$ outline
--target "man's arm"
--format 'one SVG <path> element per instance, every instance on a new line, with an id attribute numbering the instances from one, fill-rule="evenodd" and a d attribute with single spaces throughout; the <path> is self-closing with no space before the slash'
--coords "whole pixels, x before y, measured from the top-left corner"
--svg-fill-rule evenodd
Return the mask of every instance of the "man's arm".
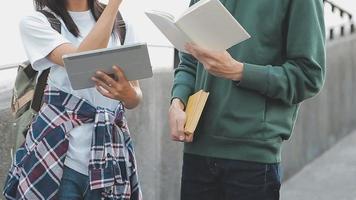
<path id="1" fill-rule="evenodd" d="M 174 74 L 174 81 L 172 91 L 172 99 L 177 98 L 183 102 L 184 106 L 185 106 L 187 102 L 190 95 L 194 92 L 195 84 L 196 73 L 197 61 L 194 57 L 188 54 L 184 53 L 179 53 L 180 59 L 180 63 Z"/>
<path id="2" fill-rule="evenodd" d="M 184 105 L 184 107 L 186 106 L 189 96 L 194 92 L 195 84 L 195 77 L 196 73 L 197 61 L 194 57 L 189 54 L 188 54 L 181 52 L 180 54 L 179 52 L 180 62 L 178 67 L 175 71 L 174 78 L 174 84 L 172 90 L 172 97 L 171 101 L 175 99 L 179 99 Z M 193 5 L 198 1 L 196 0 L 191 0 L 189 6 L 189 7 Z"/>
<path id="3" fill-rule="evenodd" d="M 321 0 L 296 1 L 290 0 L 290 9 L 287 17 L 287 43 L 286 50 L 287 60 L 282 66 L 263 66 L 246 63 L 245 62 L 241 81 L 238 85 L 239 87 L 254 90 L 271 98 L 279 99 L 288 104 L 296 104 L 317 94 L 320 90 L 324 82 L 325 74 L 325 32 L 323 12 L 323 4 Z"/>
<path id="4" fill-rule="evenodd" d="M 188 142 L 192 142 L 193 138 L 192 134 L 188 136 L 184 134 L 184 128 L 186 120 L 186 115 L 184 109 L 187 103 L 189 96 L 194 92 L 195 84 L 196 73 L 197 61 L 193 56 L 184 53 L 180 53 L 180 63 L 178 67 L 175 71 L 173 88 L 172 89 L 172 96 L 171 105 L 169 111 L 169 119 L 170 131 L 172 140 L 177 141 Z"/>
<path id="5" fill-rule="evenodd" d="M 242 63 L 232 58 L 230 54 L 226 51 L 217 52 L 217 51 L 205 49 L 196 45 L 192 44 L 187 45 L 186 49 L 203 64 L 206 70 L 213 75 L 223 78 L 229 79 L 237 82 L 237 86 L 242 88 L 256 91 L 270 98 L 278 99 L 288 104 L 296 104 L 317 94 L 320 90 L 324 82 L 325 74 L 325 31 L 323 13 L 323 4 L 321 0 L 299 1 L 290 0 L 289 11 L 286 19 L 287 23 L 286 40 L 286 62 L 280 66 L 275 66 L 269 65 L 265 66 L 246 63 Z"/>
<path id="6" fill-rule="evenodd" d="M 178 67 L 175 71 L 174 77 L 174 81 L 172 91 L 171 105 L 169 109 L 169 122 L 171 139 L 175 141 L 188 142 L 192 142 L 193 138 L 193 134 L 187 136 L 184 132 L 184 128 L 186 120 L 186 115 L 184 111 L 186 105 L 189 97 L 194 91 L 196 74 L 197 60 L 192 56 L 188 54 L 184 53 L 179 54 L 180 59 L 180 63 Z M 190 5 L 191 7 L 197 1 L 195 0 L 191 0 Z"/>

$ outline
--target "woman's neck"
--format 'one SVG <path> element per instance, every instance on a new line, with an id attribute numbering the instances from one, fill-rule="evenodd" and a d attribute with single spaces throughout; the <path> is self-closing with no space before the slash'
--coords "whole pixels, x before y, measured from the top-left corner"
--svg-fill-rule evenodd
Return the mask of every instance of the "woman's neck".
<path id="1" fill-rule="evenodd" d="M 88 1 L 86 0 L 67 0 L 67 10 L 75 12 L 79 12 L 86 11 L 89 9 Z"/>

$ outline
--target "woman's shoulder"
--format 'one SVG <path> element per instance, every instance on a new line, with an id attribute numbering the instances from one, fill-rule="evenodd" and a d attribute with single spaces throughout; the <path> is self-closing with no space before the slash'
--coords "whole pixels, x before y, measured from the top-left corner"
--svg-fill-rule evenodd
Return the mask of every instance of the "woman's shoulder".
<path id="1" fill-rule="evenodd" d="M 45 15 L 38 11 L 34 11 L 29 13 L 28 14 L 23 16 L 20 20 L 19 26 L 20 28 L 20 30 L 25 30 L 27 29 L 36 27 L 41 26 L 45 26 L 49 25 L 49 23 Z"/>

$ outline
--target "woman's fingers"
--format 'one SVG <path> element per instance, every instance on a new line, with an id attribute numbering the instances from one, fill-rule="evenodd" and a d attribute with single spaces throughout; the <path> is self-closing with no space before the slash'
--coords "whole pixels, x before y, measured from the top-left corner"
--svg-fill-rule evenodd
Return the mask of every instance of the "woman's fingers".
<path id="1" fill-rule="evenodd" d="M 109 92 L 105 90 L 101 87 L 97 85 L 96 84 L 96 88 L 100 94 L 101 93 L 103 96 L 113 99 L 116 98 Z"/>
<path id="2" fill-rule="evenodd" d="M 109 98 L 120 100 L 126 96 L 130 94 L 132 88 L 133 88 L 129 81 L 128 82 L 124 73 L 119 67 L 113 66 L 114 73 L 118 80 L 116 80 L 105 73 L 98 70 L 93 78 L 92 76 L 92 80 L 96 83 L 97 89 L 101 94 Z"/>
<path id="3" fill-rule="evenodd" d="M 120 67 L 116 66 L 113 66 L 113 69 L 118 79 L 118 81 L 127 81 L 127 79 L 123 71 Z"/>
<path id="4" fill-rule="evenodd" d="M 97 71 L 95 77 L 97 79 L 103 82 L 107 85 L 111 87 L 116 85 L 114 84 L 117 84 L 117 82 L 112 78 L 105 73 L 100 71 Z"/>
<path id="5" fill-rule="evenodd" d="M 96 85 L 101 87 L 105 89 L 108 93 L 114 93 L 114 89 L 112 85 L 109 85 L 105 82 L 99 78 L 95 77 L 92 77 L 92 79 L 96 84 Z"/>

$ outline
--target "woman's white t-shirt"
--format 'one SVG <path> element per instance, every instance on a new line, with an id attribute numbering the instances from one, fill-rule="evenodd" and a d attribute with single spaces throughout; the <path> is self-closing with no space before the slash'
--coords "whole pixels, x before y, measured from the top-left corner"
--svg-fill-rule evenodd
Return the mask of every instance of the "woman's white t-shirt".
<path id="1" fill-rule="evenodd" d="M 113 110 L 118 106 L 118 101 L 107 98 L 103 96 L 94 88 L 73 91 L 65 68 L 54 63 L 47 59 L 48 54 L 53 51 L 56 47 L 65 43 L 70 43 L 75 46 L 79 46 L 82 41 L 88 34 L 94 26 L 96 22 L 90 11 L 82 12 L 69 12 L 80 32 L 80 36 L 76 37 L 70 33 L 60 18 L 62 25 L 60 34 L 52 28 L 46 17 L 41 12 L 36 12 L 23 18 L 20 23 L 20 31 L 23 44 L 27 56 L 35 70 L 42 71 L 48 68 L 51 68 L 48 80 L 48 85 L 55 87 L 61 90 L 87 100 L 94 106 L 104 107 Z M 92 136 L 94 128 L 93 124 L 85 124 L 70 131 L 69 136 L 69 147 L 65 161 L 65 165 L 83 174 L 87 175 L 90 155 L 90 151 Z M 127 27 L 127 32 L 125 42 L 127 44 L 138 42 L 135 34 L 133 25 L 124 17 Z M 112 36 L 107 47 L 112 47 L 120 45 L 119 37 Z"/>

